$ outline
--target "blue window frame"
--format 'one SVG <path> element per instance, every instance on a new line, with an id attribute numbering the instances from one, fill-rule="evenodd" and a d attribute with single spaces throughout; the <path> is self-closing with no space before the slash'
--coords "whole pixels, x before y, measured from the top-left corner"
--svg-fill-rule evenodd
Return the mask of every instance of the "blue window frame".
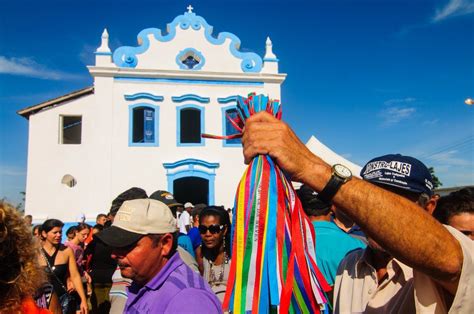
<path id="1" fill-rule="evenodd" d="M 129 146 L 158 146 L 158 135 L 159 107 L 150 104 L 142 103 L 129 106 Z"/>
<path id="2" fill-rule="evenodd" d="M 201 136 L 202 133 L 204 133 L 204 107 L 196 105 L 191 105 L 177 106 L 177 146 L 202 146 L 205 144 L 205 140 Z"/>
<path id="3" fill-rule="evenodd" d="M 232 118 L 235 118 L 237 115 L 237 110 L 235 105 L 234 105 L 222 108 L 222 124 L 223 134 L 226 135 L 230 135 L 237 134 L 239 133 L 229 121 L 226 115 L 228 115 Z M 241 146 L 241 140 L 242 139 L 239 138 L 235 139 L 229 139 L 223 140 L 223 146 L 236 147 Z"/>

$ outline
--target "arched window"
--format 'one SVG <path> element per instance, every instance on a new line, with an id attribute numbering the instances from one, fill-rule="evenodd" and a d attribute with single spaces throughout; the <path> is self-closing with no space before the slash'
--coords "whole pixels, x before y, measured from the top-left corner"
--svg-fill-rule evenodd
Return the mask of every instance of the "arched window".
<path id="1" fill-rule="evenodd" d="M 202 145 L 204 144 L 204 140 L 201 136 L 204 130 L 204 126 L 203 115 L 204 109 L 201 107 L 193 105 L 186 105 L 177 107 L 178 119 L 177 127 L 178 125 L 177 136 L 178 146 L 189 146 Z"/>
<path id="2" fill-rule="evenodd" d="M 232 118 L 234 118 L 238 115 L 237 110 L 235 106 L 232 106 L 228 107 L 222 108 L 223 130 L 223 134 L 227 136 L 227 135 L 231 135 L 239 133 L 239 131 L 235 129 L 233 125 L 232 125 L 227 117 L 227 115 Z M 241 140 L 242 139 L 239 138 L 235 139 L 227 139 L 223 141 L 224 146 L 241 146 Z"/>
<path id="3" fill-rule="evenodd" d="M 156 106 L 145 104 L 137 104 L 130 106 L 129 113 L 130 115 L 129 146 L 158 146 L 158 107 Z"/>

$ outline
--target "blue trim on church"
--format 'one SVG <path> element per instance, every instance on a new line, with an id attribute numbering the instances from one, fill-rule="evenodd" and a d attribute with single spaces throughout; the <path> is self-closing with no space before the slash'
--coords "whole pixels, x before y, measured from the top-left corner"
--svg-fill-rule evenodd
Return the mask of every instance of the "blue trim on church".
<path id="1" fill-rule="evenodd" d="M 219 168 L 219 163 L 212 163 L 197 159 L 190 158 L 171 163 L 163 163 L 163 166 L 166 170 L 167 180 L 168 186 L 167 190 L 171 193 L 174 193 L 173 188 L 173 184 L 175 180 L 187 177 L 199 177 L 207 180 L 209 185 L 209 189 L 208 200 L 209 205 L 215 205 L 215 169 Z M 179 167 L 179 169 L 174 171 L 172 170 Z M 197 166 L 201 167 L 198 169 L 194 168 Z"/>
<path id="2" fill-rule="evenodd" d="M 202 97 L 198 95 L 192 94 L 184 94 L 186 95 L 178 96 L 172 96 L 172 101 L 175 102 L 181 102 L 191 100 L 196 101 L 202 103 L 208 103 L 210 102 L 210 98 L 208 97 Z"/>
<path id="3" fill-rule="evenodd" d="M 279 62 L 279 59 L 277 58 L 264 58 L 263 61 L 266 62 Z"/>
<path id="4" fill-rule="evenodd" d="M 155 147 L 159 146 L 159 110 L 159 106 L 154 105 L 147 103 L 136 103 L 138 104 L 129 105 L 129 133 L 128 146 L 131 147 L 135 146 L 150 147 Z M 133 124 L 134 118 L 133 120 L 134 109 L 140 107 L 150 108 L 154 110 L 154 124 L 153 128 L 154 132 L 154 141 L 149 143 L 141 143 L 133 142 Z"/>
<path id="5" fill-rule="evenodd" d="M 223 98 L 217 98 L 218 102 L 221 104 L 223 104 L 231 102 L 237 102 L 238 95 L 233 95 L 235 96 L 230 96 Z"/>
<path id="6" fill-rule="evenodd" d="M 130 101 L 136 100 L 139 99 L 146 99 L 156 101 L 160 101 L 160 102 L 164 100 L 164 96 L 154 95 L 150 93 L 136 93 L 134 94 L 128 95 L 124 95 L 125 100 Z"/>
<path id="7" fill-rule="evenodd" d="M 211 169 L 215 169 L 219 168 L 220 164 L 218 163 L 213 163 L 202 160 L 191 158 L 190 158 L 171 163 L 163 163 L 164 168 L 168 170 L 168 169 L 172 169 L 183 166 L 192 164 L 194 166 L 200 166 Z"/>
<path id="8" fill-rule="evenodd" d="M 178 147 L 179 147 L 205 146 L 205 139 L 202 137 L 200 137 L 200 142 L 198 143 L 181 143 L 181 116 L 180 114 L 181 110 L 192 108 L 200 111 L 200 120 L 201 128 L 200 132 L 201 134 L 205 133 L 205 125 L 204 121 L 205 115 L 205 108 L 202 106 L 197 105 L 193 104 L 183 104 L 185 105 L 177 106 L 176 109 L 177 124 L 176 135 L 176 143 Z"/>
<path id="9" fill-rule="evenodd" d="M 230 109 L 235 109 L 237 108 L 236 104 L 232 105 L 231 105 L 224 107 L 221 108 L 222 124 L 222 134 L 225 135 L 229 135 L 226 128 L 227 122 L 226 111 Z M 222 139 L 222 146 L 225 147 L 242 147 L 242 145 L 241 141 L 233 140 L 235 139 L 231 140 L 224 139 L 223 141 Z M 238 133 L 240 132 L 236 131 L 232 133 Z"/>
<path id="10" fill-rule="evenodd" d="M 155 82 L 172 83 L 193 84 L 216 85 L 223 85 L 246 86 L 254 86 L 263 87 L 265 82 L 257 81 L 240 81 L 218 80 L 194 80 L 190 79 L 158 78 L 134 77 L 114 76 L 114 80 L 121 81 L 125 81 L 148 82 Z"/>
<path id="11" fill-rule="evenodd" d="M 241 68 L 243 72 L 258 73 L 262 70 L 263 61 L 261 57 L 255 53 L 251 52 L 243 52 L 239 51 L 241 42 L 237 36 L 228 32 L 222 32 L 214 36 L 212 33 L 214 28 L 207 23 L 205 19 L 193 13 L 185 12 L 184 15 L 177 16 L 171 23 L 167 25 L 167 31 L 164 35 L 161 30 L 156 28 L 150 28 L 142 30 L 138 35 L 138 41 L 140 45 L 136 47 L 128 46 L 122 46 L 115 50 L 113 54 L 113 61 L 118 67 L 135 68 L 139 62 L 137 56 L 147 51 L 150 45 L 149 35 L 153 35 L 155 39 L 161 42 L 168 42 L 174 39 L 176 35 L 176 29 L 178 26 L 185 31 L 190 28 L 197 30 L 204 28 L 204 33 L 207 41 L 214 45 L 222 45 L 229 38 L 231 42 L 229 47 L 232 55 L 241 60 Z"/>
<path id="12" fill-rule="evenodd" d="M 205 64 L 205 59 L 201 52 L 193 48 L 187 48 L 181 51 L 180 51 L 176 57 L 176 62 L 180 69 L 185 70 L 193 71 L 196 70 L 200 70 Z M 190 68 L 182 62 L 184 58 L 187 54 L 192 55 L 199 63 L 194 66 L 194 67 Z"/>

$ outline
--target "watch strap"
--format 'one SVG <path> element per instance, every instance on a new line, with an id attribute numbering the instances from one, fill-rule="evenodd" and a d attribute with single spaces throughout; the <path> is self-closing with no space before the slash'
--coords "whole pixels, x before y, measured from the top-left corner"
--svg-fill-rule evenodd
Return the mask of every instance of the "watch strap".
<path id="1" fill-rule="evenodd" d="M 329 181 L 323 189 L 318 195 L 318 198 L 323 201 L 327 202 L 331 202 L 334 196 L 345 181 L 343 178 L 341 178 L 334 174 L 333 173 Z"/>

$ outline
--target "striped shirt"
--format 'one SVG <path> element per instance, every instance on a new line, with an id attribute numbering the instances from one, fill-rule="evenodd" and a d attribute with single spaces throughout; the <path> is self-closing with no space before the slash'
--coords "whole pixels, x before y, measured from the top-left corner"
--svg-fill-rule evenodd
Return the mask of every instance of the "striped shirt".
<path id="1" fill-rule="evenodd" d="M 123 278 L 121 275 L 120 269 L 117 265 L 117 268 L 112 277 L 112 286 L 109 293 L 109 297 L 111 305 L 109 314 L 122 314 L 124 310 L 127 299 L 127 287 L 129 287 L 131 283 L 131 279 Z"/>

